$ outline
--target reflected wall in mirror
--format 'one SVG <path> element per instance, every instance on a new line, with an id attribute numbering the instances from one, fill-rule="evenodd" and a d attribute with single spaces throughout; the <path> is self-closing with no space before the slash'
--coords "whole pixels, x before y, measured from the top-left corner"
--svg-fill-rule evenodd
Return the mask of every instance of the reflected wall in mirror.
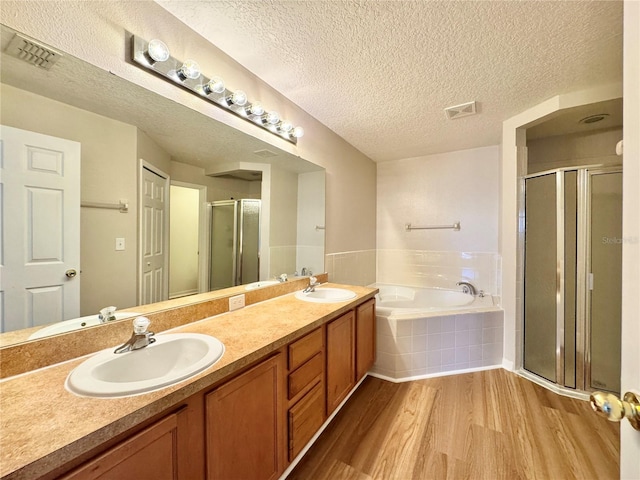
<path id="1" fill-rule="evenodd" d="M 64 271 L 75 269 L 78 276 L 60 278 L 60 284 L 75 282 L 79 285 L 78 308 L 47 309 L 48 301 L 40 302 L 41 313 L 36 323 L 4 314 L 2 321 L 2 332 L 11 331 L 97 313 L 107 305 L 131 309 L 140 303 L 141 264 L 146 249 L 161 249 L 167 257 L 162 274 L 168 286 L 168 296 L 177 297 L 211 290 L 209 247 L 214 234 L 210 221 L 210 202 L 232 199 L 261 199 L 259 280 L 267 280 L 283 273 L 290 275 L 305 269 L 317 272 L 324 271 L 324 231 L 315 227 L 324 224 L 324 169 L 304 160 L 68 55 L 63 55 L 50 70 L 35 67 L 4 52 L 16 32 L 1 25 L 2 34 L 1 83 L 1 119 L 3 125 L 76 142 L 80 148 L 80 202 L 84 204 L 118 205 L 121 201 L 129 204 L 126 213 L 114 209 L 75 205 L 80 219 L 78 231 L 64 234 L 78 237 L 80 244 L 79 264 L 64 267 Z M 138 186 L 143 162 L 168 175 L 168 183 L 178 189 L 167 195 L 166 221 L 154 223 L 156 219 L 146 214 L 140 199 L 145 192 Z M 157 238 L 166 238 L 167 246 L 158 240 L 145 245 L 140 240 L 144 224 L 156 230 Z M 3 248 L 17 232 L 3 210 Z M 1 290 L 7 290 L 8 270 L 4 264 Z M 3 173 L 3 182 L 10 181 Z M 35 214 L 48 217 L 48 213 Z"/>

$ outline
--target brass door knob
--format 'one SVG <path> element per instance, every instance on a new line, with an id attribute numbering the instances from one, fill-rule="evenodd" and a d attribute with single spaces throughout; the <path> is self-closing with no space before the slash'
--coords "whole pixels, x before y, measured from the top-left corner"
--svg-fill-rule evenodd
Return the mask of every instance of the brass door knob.
<path id="1" fill-rule="evenodd" d="M 594 411 L 603 415 L 610 421 L 620 421 L 626 417 L 636 430 L 640 430 L 640 400 L 633 392 L 628 392 L 624 394 L 623 401 L 613 394 L 604 392 L 593 392 L 590 397 L 590 404 Z"/>
<path id="2" fill-rule="evenodd" d="M 74 269 L 70 269 L 65 272 L 66 277 L 70 278 L 74 278 L 77 274 L 77 271 Z"/>

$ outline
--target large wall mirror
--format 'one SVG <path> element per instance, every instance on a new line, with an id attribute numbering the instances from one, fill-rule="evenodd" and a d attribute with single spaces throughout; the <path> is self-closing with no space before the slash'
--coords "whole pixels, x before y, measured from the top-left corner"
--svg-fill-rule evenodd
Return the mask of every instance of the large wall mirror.
<path id="1" fill-rule="evenodd" d="M 6 52 L 17 32 L 2 25 L 1 83 L 2 163 L 2 272 L 1 292 L 2 332 L 30 329 L 63 320 L 94 315 L 108 305 L 127 310 L 143 304 L 210 291 L 240 282 L 266 281 L 283 274 L 324 271 L 324 169 L 320 167 L 64 53 L 49 70 L 34 66 Z M 212 228 L 215 204 L 243 199 L 260 201 L 260 219 L 254 227 L 258 247 L 256 260 L 245 259 L 245 265 L 252 264 L 254 273 L 221 282 L 211 272 L 228 259 L 229 254 L 211 252 L 219 231 L 234 226 Z M 20 190 L 13 185 L 17 177 L 8 167 L 14 140 L 32 147 L 28 162 L 38 170 L 55 176 L 72 164 L 79 166 L 75 187 L 60 194 L 57 186 L 32 186 L 29 179 L 22 178 Z M 73 260 L 57 278 L 32 288 L 26 297 L 16 298 L 15 277 L 34 274 L 13 272 L 13 264 L 53 265 L 63 256 Z M 75 304 L 66 306 L 57 285 L 77 285 Z M 14 206 L 18 200 L 26 204 L 22 211 L 16 213 Z M 62 209 L 73 203 L 70 220 Z M 75 245 L 73 253 L 61 253 L 70 245 Z M 156 209 L 152 202 L 158 199 L 165 204 Z"/>

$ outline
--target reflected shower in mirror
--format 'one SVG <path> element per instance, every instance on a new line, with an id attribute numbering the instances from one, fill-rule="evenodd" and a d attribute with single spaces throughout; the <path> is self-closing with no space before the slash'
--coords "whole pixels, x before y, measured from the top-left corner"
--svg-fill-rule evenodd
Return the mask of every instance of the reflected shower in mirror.
<path id="1" fill-rule="evenodd" d="M 35 67 L 6 53 L 6 48 L 17 33 L 2 25 L 1 116 L 3 125 L 26 132 L 69 141 L 79 148 L 80 170 L 77 200 L 72 206 L 70 216 L 80 218 L 77 226 L 47 236 L 41 258 L 53 259 L 65 257 L 53 248 L 56 238 L 61 245 L 76 237 L 80 247 L 73 265 L 64 265 L 62 274 L 58 273 L 58 285 L 78 284 L 77 305 L 66 306 L 61 287 L 35 286 L 30 292 L 31 317 L 9 313 L 6 307 L 10 296 L 5 294 L 5 314 L 1 324 L 3 333 L 96 313 L 109 304 L 132 311 L 142 302 L 143 268 L 150 250 L 162 255 L 154 272 L 167 287 L 164 299 L 210 291 L 210 246 L 214 233 L 211 227 L 209 203 L 233 199 L 258 199 L 261 203 L 259 230 L 259 280 L 268 280 L 284 273 L 291 275 L 304 268 L 319 272 L 324 270 L 324 232 L 313 227 L 324 224 L 324 169 L 316 165 L 68 55 L 62 55 L 50 70 Z M 39 231 L 49 232 L 51 211 L 66 225 L 63 215 L 46 194 L 35 195 L 36 204 L 49 208 L 41 211 L 33 210 L 29 222 L 45 219 Z M 20 242 L 14 218 L 18 213 L 3 212 L 5 260 L 12 254 L 6 248 Z M 44 145 L 31 158 L 45 166 L 72 160 L 67 156 L 45 156 L 54 149 Z M 142 173 L 146 167 L 164 180 L 146 186 Z M 2 174 L 4 191 L 16 191 L 10 176 Z M 12 275 L 4 265 L 2 287 L 6 292 Z M 78 273 L 74 278 L 63 275 L 72 269 Z M 115 208 L 122 202 L 128 204 L 126 211 Z M 145 195 L 156 195 L 149 200 L 149 208 Z"/>

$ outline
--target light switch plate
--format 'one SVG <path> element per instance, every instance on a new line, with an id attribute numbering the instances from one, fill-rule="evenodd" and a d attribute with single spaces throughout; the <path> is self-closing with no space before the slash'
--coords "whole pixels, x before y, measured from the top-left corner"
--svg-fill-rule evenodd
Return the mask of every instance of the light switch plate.
<path id="1" fill-rule="evenodd" d="M 119 237 L 118 236 L 115 240 L 115 250 L 117 251 L 121 251 L 125 250 L 125 238 Z"/>
<path id="2" fill-rule="evenodd" d="M 246 295 L 243 294 L 235 296 L 229 298 L 229 311 L 231 311 L 239 309 L 244 307 L 245 305 L 245 296 Z"/>

